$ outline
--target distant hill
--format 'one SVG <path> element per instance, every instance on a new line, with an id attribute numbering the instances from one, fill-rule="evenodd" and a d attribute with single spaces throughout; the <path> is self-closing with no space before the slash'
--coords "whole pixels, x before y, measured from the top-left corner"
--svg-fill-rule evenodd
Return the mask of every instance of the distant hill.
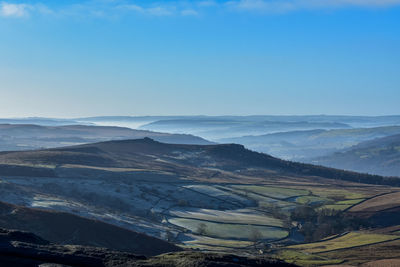
<path id="1" fill-rule="evenodd" d="M 363 142 L 346 150 L 323 157 L 317 158 L 311 161 L 313 163 L 337 168 L 382 175 L 391 176 L 400 176 L 400 134 L 395 135 Z"/>
<path id="2" fill-rule="evenodd" d="M 57 126 L 66 125 L 79 124 L 76 120 L 70 119 L 62 119 L 52 118 L 32 117 L 28 117 L 26 118 L 0 118 L 0 124 L 32 124 L 46 126 Z"/>
<path id="3" fill-rule="evenodd" d="M 300 130 L 323 129 L 337 129 L 350 128 L 348 124 L 333 122 L 319 122 L 297 121 L 272 121 L 250 118 L 246 121 L 246 117 L 241 118 L 231 117 L 201 117 L 199 118 L 171 119 L 172 120 L 161 120 L 149 123 L 141 126 L 140 129 L 176 133 L 188 133 L 203 137 L 211 140 L 215 140 L 219 138 L 236 137 L 247 135 L 254 135 L 278 132 Z"/>
<path id="4" fill-rule="evenodd" d="M 354 146 L 361 142 L 392 135 L 400 134 L 400 126 L 386 126 L 384 127 L 365 128 L 343 129 L 339 129 L 327 130 L 319 129 L 304 131 L 293 131 L 253 136 L 246 136 L 235 138 L 224 138 L 216 141 L 224 143 L 229 142 L 242 144 L 253 150 L 270 154 L 274 156 L 286 159 L 300 161 L 309 162 L 309 159 L 327 155 Z"/>
<path id="5" fill-rule="evenodd" d="M 0 151 L 11 150 L 25 150 L 56 147 L 111 140 L 130 139 L 149 137 L 162 142 L 171 143 L 194 144 L 210 144 L 212 143 L 202 138 L 191 135 L 179 134 L 172 134 L 130 129 L 130 128 L 106 126 L 73 125 L 55 126 L 44 126 L 29 124 L 0 124 Z"/>
<path id="6" fill-rule="evenodd" d="M 356 128 L 365 127 L 372 127 L 396 125 L 400 125 L 400 116 L 396 115 L 388 116 L 351 116 L 329 115 L 261 115 L 239 116 L 203 116 L 197 115 L 199 116 L 105 116 L 81 118 L 73 119 L 77 121 L 91 123 L 119 123 L 142 124 L 166 120 L 217 120 L 240 121 L 247 121 L 258 122 L 262 121 L 279 122 L 297 122 L 338 123 L 346 124 Z"/>
<path id="7" fill-rule="evenodd" d="M 167 252 L 180 251 L 179 247 L 162 240 L 122 228 L 96 220 L 92 220 L 67 213 L 30 208 L 18 206 L 2 202 L 0 202 L 0 228 L 16 229 L 31 232 L 54 243 L 103 247 L 111 249 L 129 252 L 141 255 L 156 255 Z"/>
<path id="8" fill-rule="evenodd" d="M 103 171 L 110 175 L 119 175 L 113 168 L 119 168 L 124 172 L 124 176 L 128 177 L 131 170 L 137 176 L 136 170 L 149 170 L 162 172 L 161 179 L 167 179 L 168 175 L 175 180 L 181 177 L 190 176 L 196 173 L 206 177 L 215 178 L 217 174 L 223 176 L 223 173 L 217 172 L 210 168 L 238 172 L 256 168 L 266 170 L 277 175 L 289 175 L 294 177 L 315 176 L 326 178 L 369 183 L 400 184 L 400 179 L 391 179 L 383 177 L 338 170 L 324 167 L 286 161 L 271 156 L 246 149 L 241 145 L 232 144 L 210 145 L 188 145 L 160 143 L 149 138 L 144 139 L 111 141 L 61 148 L 31 151 L 11 152 L 0 152 L 0 175 L 15 176 L 42 176 L 46 177 L 72 175 L 68 172 L 74 167 L 74 175 L 100 175 Z M 146 179 L 152 179 L 153 176 L 147 175 Z"/>

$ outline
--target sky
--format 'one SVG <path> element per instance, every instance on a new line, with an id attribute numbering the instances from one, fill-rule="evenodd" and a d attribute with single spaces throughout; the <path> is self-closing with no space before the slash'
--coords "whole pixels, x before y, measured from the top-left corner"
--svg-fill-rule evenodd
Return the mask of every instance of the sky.
<path id="1" fill-rule="evenodd" d="M 356 115 L 400 115 L 400 0 L 239 0 L 217 1 L 87 0 L 38 1 L 34 0 L 0 1 L 0 117 L 73 117 L 107 115 L 249 115 L 257 114 L 286 115 L 327 114 Z"/>

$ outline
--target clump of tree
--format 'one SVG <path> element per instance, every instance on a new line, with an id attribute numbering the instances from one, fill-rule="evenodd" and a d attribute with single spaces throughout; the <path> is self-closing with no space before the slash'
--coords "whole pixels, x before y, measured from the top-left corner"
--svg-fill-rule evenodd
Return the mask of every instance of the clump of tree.
<path id="1" fill-rule="evenodd" d="M 189 202 L 188 201 L 184 199 L 179 199 L 177 204 L 179 205 L 177 206 L 185 207 L 189 205 Z"/>
<path id="2" fill-rule="evenodd" d="M 263 237 L 261 232 L 259 231 L 260 230 L 254 227 L 251 227 L 250 230 L 250 234 L 249 238 L 253 243 L 254 248 L 256 248 L 257 243 L 262 240 Z"/>
<path id="3" fill-rule="evenodd" d="M 358 230 L 369 226 L 369 222 L 367 220 L 347 214 L 341 211 L 332 209 L 315 209 L 310 206 L 299 206 L 291 212 L 290 219 L 293 221 L 297 221 L 298 223 L 299 232 L 303 234 L 306 242 L 312 242 L 335 234 L 339 234 L 347 231 Z"/>
<path id="4" fill-rule="evenodd" d="M 206 235 L 207 231 L 207 225 L 204 223 L 200 223 L 197 228 L 196 232 L 201 235 Z"/>

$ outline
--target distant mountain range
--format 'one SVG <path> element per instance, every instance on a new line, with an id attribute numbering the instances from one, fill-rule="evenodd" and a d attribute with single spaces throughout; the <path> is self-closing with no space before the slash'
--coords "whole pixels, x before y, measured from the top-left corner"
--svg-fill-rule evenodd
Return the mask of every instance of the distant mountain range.
<path id="1" fill-rule="evenodd" d="M 141 130 L 136 130 L 122 127 L 102 126 L 77 125 L 55 126 L 46 126 L 26 124 L 0 124 L 0 151 L 11 150 L 24 150 L 56 147 L 96 142 L 110 140 L 132 139 L 150 137 L 161 142 L 187 144 L 213 144 L 202 138 L 191 135 L 183 134 L 173 134 L 163 133 Z"/>
<path id="2" fill-rule="evenodd" d="M 71 119 L 67 119 L 49 118 L 33 117 L 29 117 L 27 118 L 0 118 L 0 124 L 32 124 L 46 126 L 54 126 L 67 125 L 82 124 L 84 123 L 79 123 L 75 120 Z"/>
<path id="3" fill-rule="evenodd" d="M 309 162 L 309 159 L 326 155 L 348 148 L 365 141 L 396 134 L 400 134 L 400 126 L 384 126 L 386 127 L 362 128 L 346 129 L 324 130 L 320 129 L 305 131 L 296 131 L 284 132 L 255 136 L 246 136 L 235 138 L 225 138 L 217 140 L 223 143 L 238 143 L 256 151 L 268 153 L 274 156 L 290 160 L 305 161 Z"/>
<path id="4" fill-rule="evenodd" d="M 91 123 L 102 123 L 106 122 L 108 123 L 113 122 L 139 124 L 143 125 L 149 123 L 166 120 L 168 121 L 173 120 L 211 120 L 228 121 L 251 122 L 261 122 L 265 121 L 276 122 L 302 122 L 325 123 L 340 123 L 349 125 L 354 128 L 365 127 L 375 127 L 393 125 L 400 125 L 400 115 L 386 116 L 349 116 L 327 115 L 303 115 L 293 116 L 289 115 L 285 116 L 273 115 L 263 115 L 241 116 L 198 116 L 103 116 L 97 117 L 77 118 L 73 120 L 77 121 Z"/>
<path id="5" fill-rule="evenodd" d="M 197 119 L 162 120 L 141 126 L 140 129 L 176 133 L 191 133 L 211 140 L 215 140 L 219 138 L 232 137 L 237 137 L 245 135 L 254 134 L 252 135 L 287 131 L 317 129 L 337 129 L 350 128 L 350 126 L 346 124 L 334 122 L 317 122 L 297 121 L 293 122 L 271 121 L 260 121 L 228 119 L 224 118 L 220 119 L 216 118 L 201 118 Z"/>
<path id="6" fill-rule="evenodd" d="M 311 160 L 309 161 L 312 163 L 337 168 L 350 170 L 367 173 L 371 173 L 389 176 L 400 176 L 400 134 L 385 137 L 363 142 L 348 149 L 329 155 Z"/>

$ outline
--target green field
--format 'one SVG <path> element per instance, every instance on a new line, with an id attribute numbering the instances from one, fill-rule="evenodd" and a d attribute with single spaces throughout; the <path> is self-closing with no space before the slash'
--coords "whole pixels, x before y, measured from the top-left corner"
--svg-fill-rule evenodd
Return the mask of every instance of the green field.
<path id="1" fill-rule="evenodd" d="M 316 255 L 305 253 L 299 251 L 291 250 L 287 250 L 283 249 L 285 250 L 281 250 L 275 255 L 277 258 L 285 260 L 287 262 L 296 264 L 300 266 L 312 266 L 327 265 L 340 264 L 344 261 L 340 259 L 332 259 Z"/>
<path id="2" fill-rule="evenodd" d="M 338 201 L 334 203 L 321 206 L 319 209 L 331 209 L 336 210 L 343 211 L 359 203 L 365 199 L 349 199 L 351 200 L 346 200 Z"/>
<path id="3" fill-rule="evenodd" d="M 198 236 L 194 236 L 194 240 L 184 241 L 185 247 L 196 248 L 200 248 L 208 250 L 219 250 L 240 249 L 247 248 L 253 245 L 253 242 L 248 241 L 232 240 L 228 240 L 208 237 L 204 236 L 202 236 L 196 235 Z"/>
<path id="4" fill-rule="evenodd" d="M 324 205 L 319 208 L 319 210 L 322 209 L 330 209 L 342 211 L 346 210 L 346 209 L 351 207 L 353 205 L 346 205 L 340 204 L 342 205 L 334 204 L 327 204 L 329 205 Z"/>
<path id="5" fill-rule="evenodd" d="M 204 220 L 211 221 L 226 223 L 238 223 L 247 224 L 254 225 L 252 224 L 261 225 L 283 227 L 283 222 L 279 219 L 274 218 L 270 216 L 259 214 L 252 210 L 239 210 L 225 211 L 205 209 L 199 209 L 197 210 L 192 210 L 186 211 L 182 210 L 170 211 L 170 214 L 175 217 L 179 217 L 183 218 Z"/>
<path id="6" fill-rule="evenodd" d="M 367 197 L 364 193 L 341 189 L 316 188 L 315 187 L 311 189 L 310 189 L 314 195 L 317 195 L 321 197 L 334 199 L 341 200 L 348 200 L 361 199 Z"/>
<path id="7" fill-rule="evenodd" d="M 283 209 L 296 207 L 296 203 L 284 201 L 266 196 L 254 193 L 251 192 L 246 190 L 241 189 L 234 187 L 226 187 L 227 190 L 229 190 L 234 194 L 236 194 L 246 198 L 249 199 L 253 200 L 257 202 L 259 207 L 264 208 L 269 208 L 273 206 L 278 207 Z"/>
<path id="8" fill-rule="evenodd" d="M 285 238 L 288 234 L 288 232 L 279 228 L 264 226 L 242 225 L 231 224 L 225 223 L 220 223 L 208 222 L 199 220 L 182 218 L 170 218 L 168 221 L 172 224 L 182 227 L 196 234 L 200 234 L 200 228 L 202 224 L 205 225 L 203 235 L 211 237 L 230 239 L 251 240 L 253 235 L 254 231 L 260 232 L 260 239 L 267 240 L 271 240 Z"/>
<path id="9" fill-rule="evenodd" d="M 355 199 L 340 201 L 339 201 L 334 204 L 341 205 L 354 205 L 359 203 L 365 199 L 362 198 L 360 199 Z"/>
<path id="10" fill-rule="evenodd" d="M 296 203 L 303 204 L 303 205 L 308 204 L 312 205 L 315 204 L 331 202 L 333 201 L 329 199 L 316 196 L 301 196 L 296 198 Z"/>
<path id="11" fill-rule="evenodd" d="M 310 192 L 307 190 L 299 189 L 295 189 L 278 187 L 250 185 L 235 185 L 231 187 L 239 189 L 249 192 L 252 192 L 263 195 L 269 197 L 281 199 L 284 199 L 296 196 L 301 196 L 308 195 Z"/>
<path id="12" fill-rule="evenodd" d="M 400 237 L 392 235 L 376 234 L 357 232 L 352 232 L 347 234 L 333 239 L 320 242 L 288 246 L 287 249 L 293 249 L 308 253 L 317 253 L 330 251 L 334 250 L 354 247 L 372 244 L 387 241 L 394 240 Z"/>

